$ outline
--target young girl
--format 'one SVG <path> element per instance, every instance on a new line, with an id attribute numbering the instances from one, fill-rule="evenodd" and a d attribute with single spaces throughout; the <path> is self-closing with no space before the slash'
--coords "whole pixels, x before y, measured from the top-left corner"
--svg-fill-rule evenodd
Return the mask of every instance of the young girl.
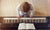
<path id="1" fill-rule="evenodd" d="M 27 2 L 25 2 L 23 3 L 18 5 L 16 9 L 17 13 L 17 17 L 19 18 L 24 17 L 29 17 L 27 16 L 32 17 L 33 15 L 33 9 L 32 5 Z M 31 29 L 33 29 L 31 30 L 35 29 L 34 24 L 30 23 L 20 23 L 18 29 L 19 30 Z"/>

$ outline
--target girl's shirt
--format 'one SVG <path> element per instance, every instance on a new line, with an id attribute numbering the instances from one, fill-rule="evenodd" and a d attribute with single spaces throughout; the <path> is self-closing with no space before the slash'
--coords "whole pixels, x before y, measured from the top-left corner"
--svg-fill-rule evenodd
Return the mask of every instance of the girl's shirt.
<path id="1" fill-rule="evenodd" d="M 20 16 L 22 16 L 28 13 L 24 12 L 22 12 L 20 8 L 19 9 L 20 5 L 21 4 L 19 4 L 16 9 L 17 13 L 17 15 L 18 17 L 20 13 Z M 30 11 L 31 9 L 30 14 L 32 17 L 33 15 L 33 9 L 31 7 Z"/>

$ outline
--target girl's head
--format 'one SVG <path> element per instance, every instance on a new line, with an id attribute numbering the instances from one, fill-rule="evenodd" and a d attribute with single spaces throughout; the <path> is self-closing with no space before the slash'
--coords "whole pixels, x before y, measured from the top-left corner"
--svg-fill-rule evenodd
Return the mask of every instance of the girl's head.
<path id="1" fill-rule="evenodd" d="M 26 2 L 22 3 L 20 7 L 21 11 L 26 12 L 28 12 L 31 8 L 31 4 L 27 3 L 29 2 Z"/>

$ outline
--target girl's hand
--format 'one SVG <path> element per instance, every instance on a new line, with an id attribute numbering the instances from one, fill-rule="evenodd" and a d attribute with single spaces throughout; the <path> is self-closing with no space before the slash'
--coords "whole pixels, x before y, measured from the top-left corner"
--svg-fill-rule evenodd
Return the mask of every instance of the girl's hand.
<path id="1" fill-rule="evenodd" d="M 20 17 L 21 16 L 17 17 L 20 18 Z"/>
<path id="2" fill-rule="evenodd" d="M 30 16 L 31 19 L 33 16 Z"/>
<path id="3" fill-rule="evenodd" d="M 19 16 L 17 16 L 17 18 L 22 18 Z"/>

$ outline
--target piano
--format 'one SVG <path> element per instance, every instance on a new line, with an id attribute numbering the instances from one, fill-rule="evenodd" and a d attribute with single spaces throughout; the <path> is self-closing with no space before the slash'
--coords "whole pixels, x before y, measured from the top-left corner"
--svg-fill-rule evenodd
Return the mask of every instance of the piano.
<path id="1" fill-rule="evenodd" d="M 17 23 L 34 23 L 35 25 L 36 30 L 40 30 L 38 29 L 43 30 L 44 30 L 48 29 L 46 30 L 50 29 L 50 17 L 40 16 L 35 16 L 31 18 L 27 17 L 28 18 L 18 18 L 15 16 L 11 16 L 13 17 L 0 17 L 0 29 L 4 30 L 8 29 L 8 30 L 12 29 L 10 30 L 16 30 L 17 29 L 17 25 L 16 27 Z"/>

